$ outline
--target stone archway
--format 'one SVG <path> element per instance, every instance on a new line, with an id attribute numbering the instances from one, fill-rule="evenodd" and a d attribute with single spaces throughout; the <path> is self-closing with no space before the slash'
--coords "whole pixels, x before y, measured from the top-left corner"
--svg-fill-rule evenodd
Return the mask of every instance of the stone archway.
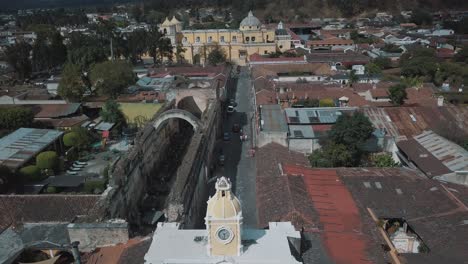
<path id="1" fill-rule="evenodd" d="M 191 113 L 185 110 L 177 109 L 172 109 L 162 113 L 162 114 L 157 117 L 153 124 L 154 128 L 157 130 L 170 119 L 176 118 L 185 120 L 186 121 L 192 125 L 194 131 L 198 131 L 202 126 L 201 120 L 199 119 Z"/>

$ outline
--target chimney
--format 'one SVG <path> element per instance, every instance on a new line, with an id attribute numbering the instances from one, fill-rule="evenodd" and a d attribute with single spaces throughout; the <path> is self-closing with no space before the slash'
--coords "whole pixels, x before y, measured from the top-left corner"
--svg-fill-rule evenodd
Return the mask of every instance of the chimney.
<path id="1" fill-rule="evenodd" d="M 444 105 L 444 97 L 443 96 L 439 96 L 437 99 L 437 105 L 440 107 Z"/>
<path id="2" fill-rule="evenodd" d="M 78 249 L 79 241 L 75 241 L 71 243 L 72 249 L 71 247 L 72 254 L 74 258 L 75 262 L 75 264 L 81 264 L 81 260 L 80 253 Z"/>

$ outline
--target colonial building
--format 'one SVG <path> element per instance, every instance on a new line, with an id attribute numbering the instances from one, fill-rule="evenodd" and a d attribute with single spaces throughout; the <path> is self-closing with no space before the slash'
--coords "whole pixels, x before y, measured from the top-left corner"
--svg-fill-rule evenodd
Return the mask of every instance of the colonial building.
<path id="1" fill-rule="evenodd" d="M 170 263 L 174 264 L 209 263 L 252 263 L 270 263 L 297 264 L 301 263 L 293 256 L 298 256 L 300 252 L 301 235 L 294 228 L 290 222 L 269 222 L 269 229 L 251 229 L 243 228 L 242 223 L 243 217 L 240 203 L 236 196 L 231 192 L 231 182 L 223 176 L 216 181 L 216 194 L 208 200 L 207 212 L 205 220 L 206 230 L 187 230 L 179 229 L 179 223 L 159 223 L 155 232 L 152 243 L 145 257 L 145 263 L 154 264 Z"/>
<path id="2" fill-rule="evenodd" d="M 247 63 L 250 55 L 257 53 L 262 55 L 278 51 L 284 51 L 291 48 L 291 40 L 286 36 L 277 37 L 274 28 L 268 28 L 261 23 L 259 19 L 254 16 L 252 12 L 249 12 L 247 17 L 241 21 L 239 30 L 231 29 L 184 30 L 182 28 L 182 23 L 174 17 L 170 20 L 166 19 L 159 27 L 166 35 L 170 39 L 175 51 L 177 46 L 183 47 L 184 51 L 182 55 L 187 62 L 196 64 L 205 63 L 208 55 L 215 45 L 219 45 L 224 50 L 228 60 L 235 64 L 244 65 Z M 278 29 L 283 29 L 281 24 Z"/>

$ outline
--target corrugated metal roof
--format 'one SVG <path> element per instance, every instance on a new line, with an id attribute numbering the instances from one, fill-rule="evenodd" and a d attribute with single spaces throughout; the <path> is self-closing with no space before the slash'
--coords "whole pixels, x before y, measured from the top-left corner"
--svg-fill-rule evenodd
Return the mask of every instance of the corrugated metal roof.
<path id="1" fill-rule="evenodd" d="M 21 128 L 0 139 L 0 164 L 15 170 L 25 163 L 43 149 L 45 148 L 53 142 L 63 134 L 63 132 L 55 130 L 26 128 Z"/>
<path id="2" fill-rule="evenodd" d="M 356 110 L 355 108 L 346 108 L 330 107 L 325 108 L 286 108 L 285 110 L 288 121 L 288 123 L 301 124 L 303 125 L 308 124 L 331 124 L 336 123 L 337 118 L 345 112 L 352 112 Z"/>
<path id="3" fill-rule="evenodd" d="M 286 123 L 284 115 L 280 105 L 262 105 L 261 108 L 261 118 L 263 122 L 262 126 L 262 130 L 268 132 L 282 132 L 286 133 L 288 130 L 287 123 Z"/>

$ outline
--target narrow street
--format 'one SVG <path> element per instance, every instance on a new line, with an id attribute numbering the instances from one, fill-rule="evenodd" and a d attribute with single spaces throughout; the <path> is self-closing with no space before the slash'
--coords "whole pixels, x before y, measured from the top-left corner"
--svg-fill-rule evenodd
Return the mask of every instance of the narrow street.
<path id="1" fill-rule="evenodd" d="M 223 142 L 223 151 L 226 158 L 223 175 L 231 179 L 236 196 L 240 199 L 242 206 L 244 221 L 244 226 L 251 227 L 256 227 L 257 223 L 256 194 L 256 169 L 255 158 L 250 156 L 249 151 L 252 147 L 252 128 L 251 124 L 254 113 L 254 98 L 250 76 L 250 70 L 246 67 L 242 67 L 237 83 L 236 91 L 231 91 L 228 95 L 236 100 L 237 106 L 235 112 L 226 116 L 224 122 L 224 132 L 230 132 L 230 140 Z M 242 130 L 248 137 L 247 141 L 240 141 L 240 133 L 234 133 L 232 129 L 234 124 L 238 124 Z"/>

